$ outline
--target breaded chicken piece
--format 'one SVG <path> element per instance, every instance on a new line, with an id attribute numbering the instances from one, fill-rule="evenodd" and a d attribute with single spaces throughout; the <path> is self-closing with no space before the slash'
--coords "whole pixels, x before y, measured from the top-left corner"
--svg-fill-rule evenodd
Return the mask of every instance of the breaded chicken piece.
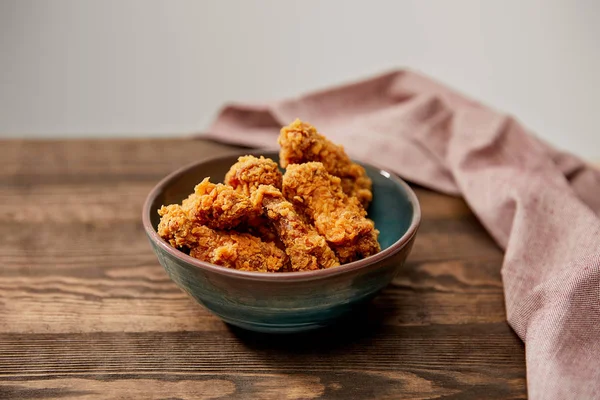
<path id="1" fill-rule="evenodd" d="M 227 185 L 210 183 L 209 178 L 206 178 L 194 188 L 194 193 L 182 202 L 182 207 L 189 215 L 192 221 L 202 224 L 214 229 L 231 229 L 244 224 L 258 217 L 259 213 L 250 201 L 249 197 L 237 192 L 231 187 Z"/>
<path id="2" fill-rule="evenodd" d="M 271 242 L 278 242 L 277 235 L 259 209 L 255 208 L 250 201 L 249 197 L 227 185 L 210 183 L 209 178 L 205 178 L 202 182 L 195 187 L 195 192 L 182 202 L 182 207 L 189 214 L 193 221 L 212 228 L 221 230 L 236 229 L 240 231 L 247 232 L 259 237 L 264 241 Z"/>
<path id="3" fill-rule="evenodd" d="M 322 163 L 329 174 L 340 177 L 343 190 L 348 196 L 356 197 L 366 210 L 372 199 L 372 182 L 361 165 L 352 162 L 342 147 L 333 143 L 321 134 L 311 125 L 297 119 L 287 127 L 282 128 L 278 141 L 281 147 L 280 154 L 280 164 L 284 169 L 290 164 L 300 164 L 313 161 Z"/>
<path id="4" fill-rule="evenodd" d="M 245 271 L 274 272 L 286 269 L 289 264 L 288 256 L 273 243 L 262 242 L 261 239 L 245 233 L 234 233 L 212 229 L 193 220 L 189 215 L 180 205 L 176 204 L 162 207 L 158 212 L 161 218 L 158 228 L 158 234 L 176 248 L 189 248 L 191 256 L 207 262 L 226 267 Z"/>
<path id="5" fill-rule="evenodd" d="M 238 157 L 238 162 L 232 165 L 225 177 L 225 184 L 229 185 L 237 191 L 249 196 L 261 185 L 271 185 L 280 190 L 282 183 L 282 175 L 278 168 L 278 165 L 272 160 L 263 156 L 257 157 L 250 155 Z"/>
<path id="6" fill-rule="evenodd" d="M 271 185 L 281 190 L 282 180 L 282 176 L 277 164 L 272 160 L 263 156 L 257 157 L 249 155 L 239 157 L 237 162 L 231 166 L 225 177 L 225 184 L 231 186 L 239 193 L 249 196 L 261 185 Z M 267 219 L 263 214 L 249 221 L 248 231 L 258 236 L 267 241 L 272 241 L 280 243 L 278 236 Z"/>
<path id="7" fill-rule="evenodd" d="M 377 240 L 379 232 L 375 229 L 373 221 L 366 218 L 366 212 L 355 197 L 348 197 L 342 189 L 340 178 L 329 174 L 323 164 L 319 162 L 310 162 L 302 164 L 289 164 L 283 178 L 283 193 L 298 209 L 303 211 L 313 222 L 317 232 L 324 236 L 342 264 L 357 260 L 374 254 L 380 251 L 380 246 Z"/>
<path id="8" fill-rule="evenodd" d="M 252 194 L 251 198 L 254 205 L 258 207 L 262 207 L 267 217 L 274 227 L 285 246 L 285 250 L 290 259 L 292 270 L 296 271 L 313 270 L 338 266 L 339 262 L 324 238 L 311 225 L 306 223 L 296 211 L 291 203 L 285 199 L 280 190 L 270 185 L 260 185 Z"/>

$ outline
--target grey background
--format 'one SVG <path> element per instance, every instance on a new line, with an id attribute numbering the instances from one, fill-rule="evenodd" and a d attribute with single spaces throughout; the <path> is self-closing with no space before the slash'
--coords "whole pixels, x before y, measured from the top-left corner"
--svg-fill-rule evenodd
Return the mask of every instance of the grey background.
<path id="1" fill-rule="evenodd" d="M 34 1 L 0 0 L 0 137 L 95 137 L 180 135 L 205 129 L 225 101 L 268 101 L 405 66 L 422 71 L 494 107 L 515 115 L 542 138 L 591 159 L 600 159 L 600 141 L 596 121 L 600 83 L 600 3 L 592 0 L 426 1 L 263 0 L 179 1 Z"/>

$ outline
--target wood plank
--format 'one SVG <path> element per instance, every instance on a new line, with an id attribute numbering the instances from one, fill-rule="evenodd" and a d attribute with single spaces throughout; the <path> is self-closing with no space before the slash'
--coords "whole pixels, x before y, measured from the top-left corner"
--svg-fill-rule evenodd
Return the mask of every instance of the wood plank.
<path id="1" fill-rule="evenodd" d="M 268 393 L 283 399 L 290 390 L 304 397 L 314 389 L 314 398 L 328 398 L 322 390 L 328 388 L 339 390 L 336 398 L 382 398 L 398 396 L 421 399 L 451 394 L 461 398 L 477 398 L 489 391 L 485 398 L 518 398 L 524 387 L 521 352 L 504 353 L 503 349 L 512 347 L 518 339 L 512 335 L 504 324 L 398 328 L 369 326 L 367 330 L 352 323 L 341 338 L 338 331 L 321 331 L 315 334 L 267 337 L 237 330 L 225 332 L 162 333 L 57 335 L 3 335 L 0 339 L 0 387 L 7 387 L 13 394 L 37 388 L 55 388 L 56 393 L 85 390 L 113 390 L 118 391 L 145 390 L 130 384 L 130 380 L 149 380 L 149 388 L 171 386 L 168 382 L 195 381 L 188 396 L 200 394 L 197 383 L 224 379 L 223 385 L 241 390 L 238 396 L 253 394 L 259 398 Z M 276 380 L 278 385 L 269 385 L 264 380 Z M 51 381 L 46 387 L 41 381 L 41 377 Z M 249 390 L 243 385 L 244 381 L 253 387 Z"/>
<path id="2" fill-rule="evenodd" d="M 164 373 L 124 374 L 58 375 L 54 377 L 30 378 L 26 381 L 14 380 L 0 383 L 0 395 L 9 398 L 113 399 L 133 398 L 154 399 L 264 399 L 268 400 L 293 399 L 403 399 L 523 399 L 524 380 L 517 377 L 510 379 L 485 375 L 474 371 L 462 372 L 419 369 L 408 371 L 362 371 L 338 369 L 329 374 L 305 372 L 287 373 L 245 373 L 205 374 L 187 371 L 182 374 Z"/>
<path id="3" fill-rule="evenodd" d="M 242 149 L 204 140 L 162 139 L 149 140 L 135 139 L 125 140 L 71 140 L 63 141 L 41 140 L 36 141 L 8 140 L 0 141 L 1 150 L 0 165 L 0 184 L 26 187 L 42 183 L 62 183 L 86 184 L 90 182 L 103 182 L 114 183 L 120 181 L 153 181 L 183 166 L 202 159 L 239 151 Z"/>
<path id="4" fill-rule="evenodd" d="M 191 300 L 170 281 L 160 266 L 153 261 L 146 265 L 124 267 L 107 267 L 104 272 L 96 271 L 94 276 L 73 273 L 68 269 L 50 274 L 38 274 L 33 278 L 24 273 L 0 277 L 1 307 L 0 332 L 53 332 L 57 333 L 76 332 L 194 331 L 199 330 L 221 331 L 226 328 L 221 322 Z M 438 324 L 443 325 L 477 323 L 502 323 L 505 318 L 502 289 L 496 276 L 498 268 L 496 263 L 477 263 L 478 269 L 461 262 L 408 264 L 406 272 L 402 274 L 374 300 L 372 312 L 384 325 L 407 326 Z"/>

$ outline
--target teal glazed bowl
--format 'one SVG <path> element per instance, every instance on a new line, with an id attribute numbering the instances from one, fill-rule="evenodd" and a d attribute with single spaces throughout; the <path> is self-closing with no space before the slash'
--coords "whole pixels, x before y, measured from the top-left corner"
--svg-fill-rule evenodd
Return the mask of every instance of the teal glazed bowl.
<path id="1" fill-rule="evenodd" d="M 226 322 L 249 330 L 274 333 L 299 332 L 323 327 L 350 313 L 354 307 L 372 298 L 382 289 L 387 286 L 402 267 L 413 245 L 421 218 L 419 203 L 415 194 L 408 185 L 392 173 L 367 164 L 362 163 L 373 182 L 373 201 L 368 210 L 368 215 L 380 231 L 379 239 L 382 249 L 380 253 L 355 262 L 328 269 L 303 272 L 263 273 L 234 270 L 198 260 L 172 247 L 156 234 L 159 221 L 158 209 L 163 205 L 181 202 L 203 178 L 210 177 L 212 182 L 222 182 L 226 173 L 241 153 L 198 162 L 183 168 L 164 178 L 149 194 L 143 207 L 143 225 L 155 253 L 171 279 L 199 303 Z M 278 155 L 274 152 L 246 152 L 245 154 L 263 155 L 278 162 Z"/>

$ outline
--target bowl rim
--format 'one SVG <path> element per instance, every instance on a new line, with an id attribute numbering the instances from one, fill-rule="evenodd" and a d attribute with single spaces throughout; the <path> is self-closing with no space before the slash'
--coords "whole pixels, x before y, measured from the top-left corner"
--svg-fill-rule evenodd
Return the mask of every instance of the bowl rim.
<path id="1" fill-rule="evenodd" d="M 395 173 L 374 164 L 360 161 L 355 161 L 362 165 L 376 169 L 378 173 L 400 185 L 405 191 L 413 209 L 411 222 L 407 230 L 400 238 L 387 248 L 371 256 L 336 267 L 311 271 L 284 272 L 270 273 L 238 270 L 217 265 L 194 258 L 174 248 L 160 237 L 152 225 L 150 218 L 150 207 L 156 197 L 167 187 L 170 182 L 186 173 L 199 165 L 227 158 L 239 157 L 245 155 L 265 156 L 279 153 L 275 150 L 265 149 L 247 149 L 207 158 L 188 164 L 167 175 L 156 184 L 145 199 L 142 212 L 142 222 L 147 235 L 152 242 L 173 257 L 198 268 L 218 274 L 250 280 L 267 281 L 303 281 L 323 278 L 346 273 L 370 266 L 402 250 L 413 238 L 416 234 L 421 222 L 421 209 L 417 196 L 410 186 Z"/>

